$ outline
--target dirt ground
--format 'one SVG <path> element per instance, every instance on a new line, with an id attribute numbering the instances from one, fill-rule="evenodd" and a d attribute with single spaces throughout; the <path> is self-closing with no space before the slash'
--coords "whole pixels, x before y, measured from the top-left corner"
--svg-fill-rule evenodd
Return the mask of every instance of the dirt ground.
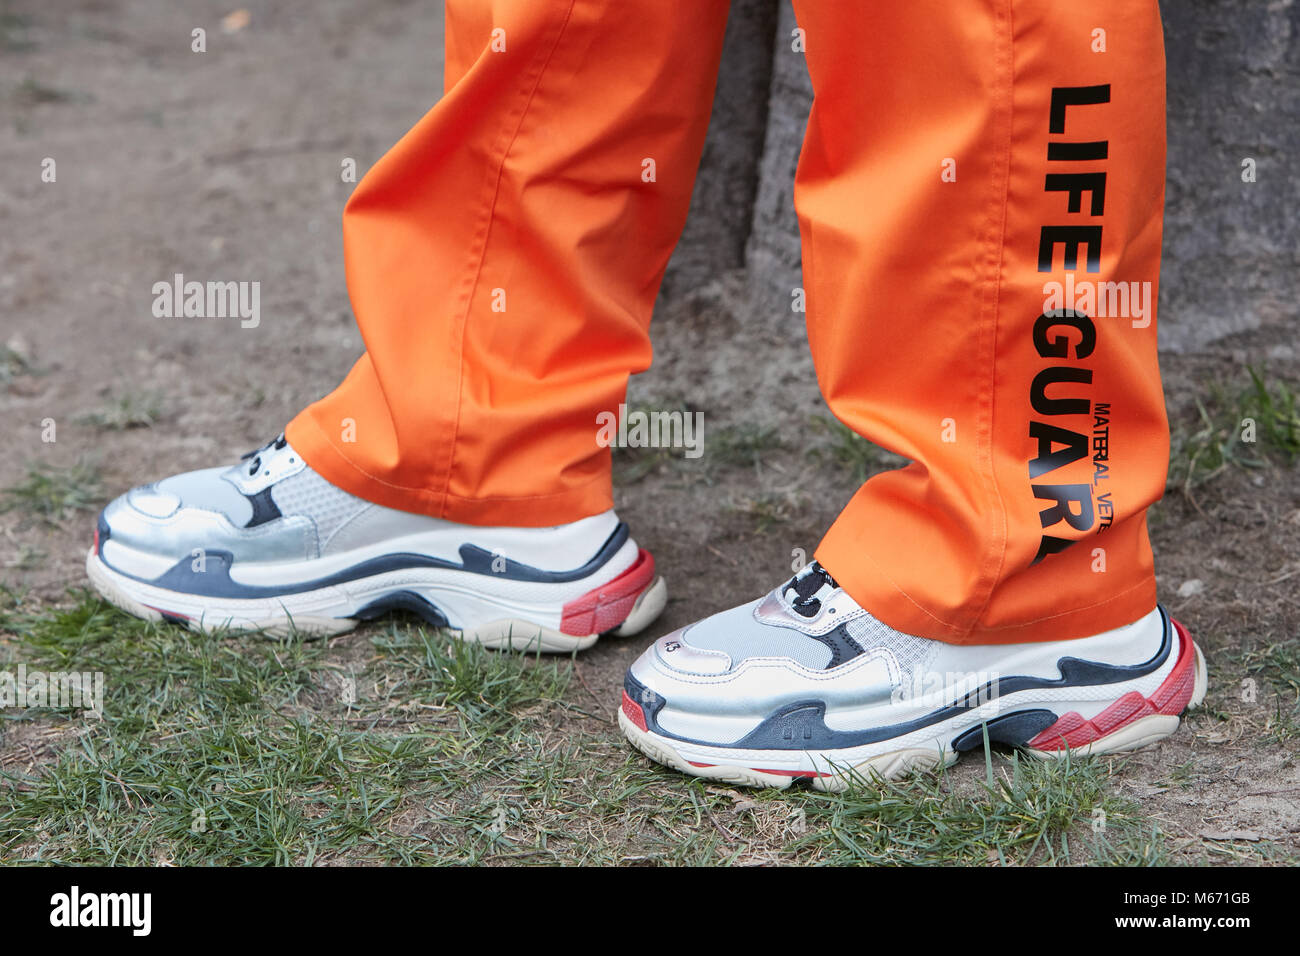
<path id="1" fill-rule="evenodd" d="M 99 469 L 101 501 L 146 480 L 227 461 L 273 437 L 295 411 L 333 386 L 361 352 L 342 277 L 339 218 L 351 184 L 340 181 L 340 163 L 351 157 L 362 172 L 434 101 L 441 91 L 441 7 L 429 2 L 323 0 L 303 5 L 250 3 L 251 24 L 228 34 L 220 25 L 231 3 L 160 4 L 143 0 L 0 0 L 0 304 L 7 366 L 0 384 L 0 489 L 17 484 L 33 461 L 63 468 L 87 461 Z M 656 320 L 656 366 L 633 383 L 630 402 L 703 410 L 706 448 L 712 435 L 762 435 L 764 463 L 669 458 L 619 462 L 618 510 L 668 575 L 672 599 L 657 633 L 751 598 L 788 574 L 794 548 L 810 552 L 855 485 L 851 470 L 835 457 L 836 437 L 814 421 L 829 416 L 817 392 L 802 330 L 783 302 L 753 303 L 733 276 L 661 308 Z M 1230 468 L 1187 491 L 1175 487 L 1151 515 L 1162 599 L 1204 644 L 1211 664 L 1211 706 L 1165 745 L 1134 758 L 1120 784 L 1190 848 L 1215 845 L 1222 859 L 1249 858 L 1249 845 L 1263 840 L 1300 857 L 1300 764 L 1295 760 L 1296 642 L 1300 633 L 1300 486 L 1296 470 Z M 1191 433 L 1213 384 L 1240 385 L 1246 363 L 1265 366 L 1273 380 L 1300 383 L 1293 321 L 1165 359 L 1163 369 L 1174 427 Z M 80 583 L 95 512 L 84 510 L 51 527 L 18 510 L 0 514 L 0 581 L 55 604 Z M 235 320 L 163 320 L 151 316 L 152 284 L 178 273 L 262 282 L 262 324 L 243 330 Z M 645 644 L 639 639 L 604 641 L 576 662 L 581 682 L 614 707 L 623 670 Z M 155 406 L 153 427 L 116 428 L 84 418 L 128 396 Z M 191 30 L 207 30 L 207 53 L 190 52 Z M 42 182 L 42 160 L 57 161 L 57 181 Z M 56 421 L 57 441 L 41 441 L 45 419 Z"/>

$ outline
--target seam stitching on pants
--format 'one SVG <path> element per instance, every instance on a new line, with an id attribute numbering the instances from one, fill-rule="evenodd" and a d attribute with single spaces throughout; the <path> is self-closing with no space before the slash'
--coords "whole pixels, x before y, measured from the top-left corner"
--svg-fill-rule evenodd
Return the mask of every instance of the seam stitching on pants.
<path id="1" fill-rule="evenodd" d="M 540 63 L 536 70 L 536 75 L 528 80 L 521 91 L 525 96 L 517 119 L 503 128 L 500 156 L 493 164 L 494 172 L 490 179 L 491 193 L 483 223 L 471 249 L 470 268 L 464 281 L 458 335 L 454 328 L 457 383 L 456 388 L 456 407 L 446 458 L 446 466 L 439 482 L 441 501 L 436 511 L 440 516 L 445 510 L 455 458 L 463 400 L 464 378 L 464 340 L 471 305 L 485 259 L 505 165 L 548 66 L 571 19 L 575 0 L 570 0 L 551 44 L 539 51 Z"/>
<path id="2" fill-rule="evenodd" d="M 1000 164 L 1001 188 L 995 221 L 990 223 L 991 240 L 997 246 L 989 251 L 992 259 L 991 322 L 988 373 L 987 441 L 984 451 L 987 463 L 986 485 L 996 503 L 991 524 L 996 528 L 1000 520 L 996 546 L 996 562 L 985 598 L 971 622 L 972 631 L 989 606 L 1006 561 L 1007 545 L 1007 525 L 1006 504 L 999 485 L 993 452 L 997 378 L 998 324 L 1000 313 L 1002 276 L 1005 266 L 1006 225 L 1011 198 L 1012 141 L 1014 136 L 1015 94 L 1014 22 L 1011 1 L 1007 0 L 1003 5 L 1006 35 L 1005 47 L 1000 46 L 996 81 L 1006 93 L 1006 111 L 998 117 L 1006 129 Z"/>

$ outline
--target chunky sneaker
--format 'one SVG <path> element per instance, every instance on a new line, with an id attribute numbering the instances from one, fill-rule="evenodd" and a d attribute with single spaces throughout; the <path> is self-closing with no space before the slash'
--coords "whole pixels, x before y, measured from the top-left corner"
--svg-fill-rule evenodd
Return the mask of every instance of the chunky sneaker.
<path id="1" fill-rule="evenodd" d="M 654 643 L 626 674 L 619 725 L 631 742 L 652 759 L 691 775 L 737 784 L 785 788 L 798 778 L 809 778 L 816 789 L 838 790 L 855 778 L 895 777 L 911 769 L 946 766 L 987 741 L 1021 748 L 1041 758 L 1129 751 L 1173 734 L 1186 707 L 1199 705 L 1206 693 L 1206 665 L 1187 631 L 1159 607 L 1135 623 L 1080 640 L 1006 645 L 959 646 L 902 634 L 881 623 L 840 588 L 816 562 L 764 598 L 674 631 Z"/>
<path id="2" fill-rule="evenodd" d="M 394 609 L 414 612 L 433 625 L 461 630 L 465 639 L 496 647 L 561 652 L 587 648 L 603 633 L 632 634 L 644 629 L 665 607 L 666 588 L 649 553 L 639 548 L 613 511 L 551 528 L 477 527 L 386 508 L 358 498 L 334 486 L 310 468 L 282 436 L 245 457 L 242 464 L 187 473 L 135 489 L 110 503 L 100 515 L 86 570 L 97 589 L 114 604 L 139 617 L 180 621 L 196 629 L 262 630 L 272 633 L 337 634 Z"/>

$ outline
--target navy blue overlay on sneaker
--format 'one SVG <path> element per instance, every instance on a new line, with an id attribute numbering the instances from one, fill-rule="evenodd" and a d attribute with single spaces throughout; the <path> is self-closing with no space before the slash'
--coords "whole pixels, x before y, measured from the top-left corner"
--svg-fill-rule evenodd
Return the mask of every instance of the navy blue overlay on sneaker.
<path id="1" fill-rule="evenodd" d="M 316 590 L 389 572 L 422 568 L 434 568 L 469 572 L 510 580 L 544 583 L 560 583 L 582 579 L 594 573 L 609 560 L 629 538 L 628 524 L 620 522 L 596 554 L 582 566 L 566 571 L 547 571 L 497 555 L 474 544 L 462 544 L 459 548 L 461 563 L 423 554 L 397 553 L 376 557 L 323 577 L 282 586 L 261 586 L 241 584 L 229 577 L 233 554 L 223 550 L 205 551 L 203 571 L 195 571 L 191 556 L 184 557 L 157 578 L 149 579 L 136 576 L 115 567 L 103 555 L 104 544 L 110 537 L 110 529 L 101 512 L 98 522 L 98 557 L 117 573 L 142 583 L 177 592 L 199 596 L 238 599 L 270 598 Z"/>

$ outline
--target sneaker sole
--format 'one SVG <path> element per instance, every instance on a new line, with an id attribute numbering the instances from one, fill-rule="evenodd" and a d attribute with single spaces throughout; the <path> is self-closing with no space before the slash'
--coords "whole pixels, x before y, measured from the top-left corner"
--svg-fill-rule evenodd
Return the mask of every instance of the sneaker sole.
<path id="1" fill-rule="evenodd" d="M 517 607 L 482 589 L 480 576 L 464 574 L 396 572 L 350 582 L 346 585 L 258 600 L 216 600 L 159 588 L 115 572 L 91 549 L 87 557 L 86 571 L 93 586 L 109 602 L 133 616 L 152 621 L 171 621 L 202 632 L 258 632 L 270 637 L 294 635 L 317 639 L 350 632 L 360 623 L 399 609 L 418 614 L 431 624 L 458 632 L 462 639 L 496 649 L 568 654 L 591 647 L 602 635 L 630 636 L 647 628 L 667 604 L 666 582 L 654 573 L 654 559 L 643 549 L 632 566 L 614 578 L 549 612 L 562 621 L 559 629 L 529 620 Z M 480 608 L 482 621 L 461 628 L 449 625 L 440 610 L 439 597 L 451 594 L 462 600 L 468 595 Z"/>
<path id="2" fill-rule="evenodd" d="M 858 782 L 895 779 L 917 770 L 935 770 L 955 764 L 961 754 L 951 746 L 953 740 L 980 722 L 944 722 L 927 729 L 932 739 L 870 755 L 865 760 L 846 751 L 818 753 L 795 751 L 784 756 L 802 755 L 824 770 L 781 770 L 763 766 L 759 759 L 745 760 L 745 752 L 683 744 L 647 729 L 640 706 L 624 693 L 617 719 L 619 728 L 633 746 L 654 761 L 691 776 L 740 786 L 785 789 L 800 779 L 807 779 L 816 791 L 841 791 Z M 1061 703 L 1057 709 L 1066 711 L 1057 722 L 1019 749 L 1041 760 L 1129 752 L 1173 735 L 1180 723 L 1180 713 L 1203 704 L 1209 682 L 1203 653 L 1180 623 L 1174 622 L 1181 644 L 1179 661 L 1150 698 L 1129 690 L 1089 722 L 1067 708 L 1069 703 Z M 1008 714 L 1031 705 L 999 711 Z M 750 752 L 755 759 L 762 754 Z"/>

